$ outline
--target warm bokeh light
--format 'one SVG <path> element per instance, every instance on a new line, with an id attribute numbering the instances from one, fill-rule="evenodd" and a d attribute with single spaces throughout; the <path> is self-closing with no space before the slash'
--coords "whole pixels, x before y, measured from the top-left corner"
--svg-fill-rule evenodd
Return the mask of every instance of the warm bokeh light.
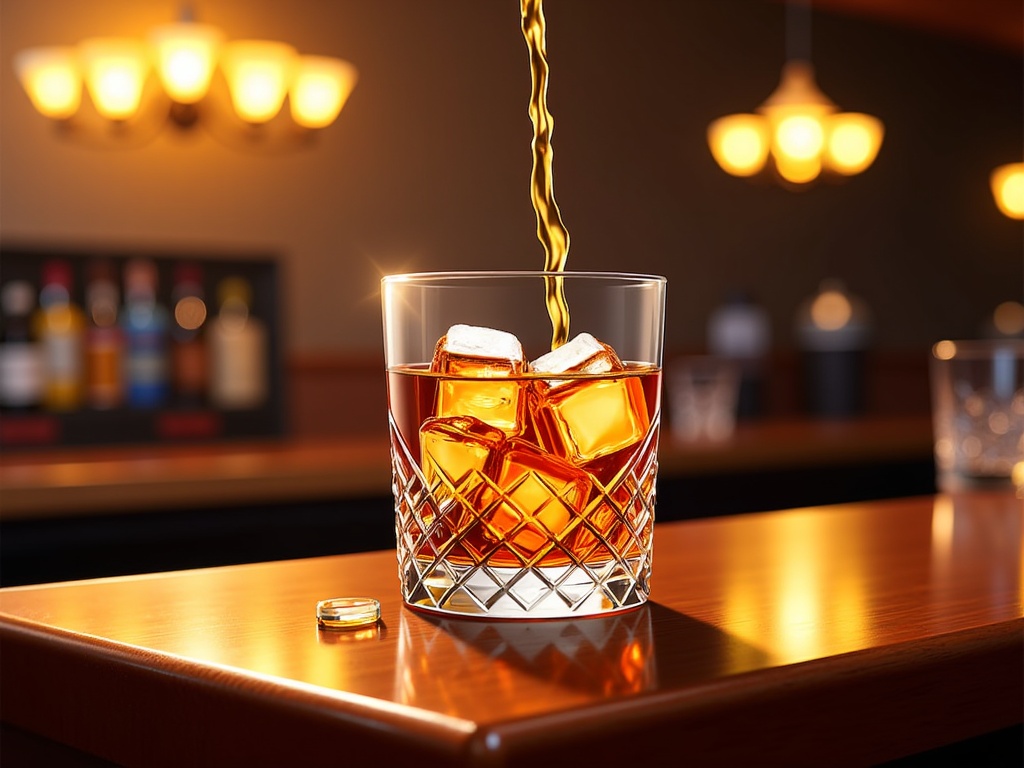
<path id="1" fill-rule="evenodd" d="M 223 109 L 199 110 L 193 106 L 208 97 L 218 67 L 222 70 L 231 104 L 239 119 L 254 125 L 270 121 L 280 112 L 286 98 L 290 96 L 291 117 L 300 127 L 320 129 L 334 123 L 357 83 L 357 68 L 342 59 L 324 56 L 299 56 L 295 48 L 287 43 L 263 40 L 239 40 L 226 43 L 224 33 L 215 26 L 194 22 L 187 6 L 178 22 L 152 27 L 145 39 L 93 36 L 75 46 L 30 48 L 19 52 L 13 57 L 15 70 L 36 111 L 54 120 L 70 120 L 81 107 L 83 84 L 100 117 L 119 122 L 130 120 L 141 108 L 144 96 L 148 107 L 155 106 L 180 128 L 190 127 L 201 117 L 222 113 Z M 173 104 L 168 111 L 165 99 L 152 99 L 146 82 L 151 68 L 155 70 L 162 91 Z M 125 128 L 110 135 L 127 135 Z"/>
<path id="2" fill-rule="evenodd" d="M 82 42 L 79 47 L 85 81 L 91 98 L 98 112 L 110 120 L 124 120 L 129 118 L 138 110 L 145 82 L 150 66 L 149 51 L 141 42 L 127 38 L 91 38 Z"/>
<path id="3" fill-rule="evenodd" d="M 811 319 L 814 325 L 823 330 L 837 330 L 842 328 L 850 322 L 853 314 L 852 304 L 847 296 L 841 291 L 834 289 L 827 289 L 818 294 L 813 301 L 810 308 Z"/>
<path id="4" fill-rule="evenodd" d="M 337 117 L 357 82 L 357 72 L 354 66 L 340 59 L 320 56 L 301 56 L 296 63 L 293 82 L 289 94 L 291 114 L 296 123 L 308 128 L 321 128 L 331 124 Z"/>
<path id="5" fill-rule="evenodd" d="M 934 502 L 931 527 L 932 545 L 932 551 L 937 562 L 947 561 L 951 552 L 954 537 L 955 515 L 953 500 L 948 496 L 937 496 Z"/>
<path id="6" fill-rule="evenodd" d="M 765 533 L 763 555 L 767 559 L 756 564 L 738 559 L 722 572 L 732 575 L 724 584 L 723 623 L 730 634 L 756 647 L 779 663 L 795 663 L 815 657 L 833 648 L 851 652 L 862 646 L 876 629 L 872 627 L 872 612 L 865 606 L 866 578 L 862 563 L 856 553 L 863 549 L 873 532 L 850 514 L 830 515 L 820 508 L 810 508 L 791 515 L 777 526 L 760 528 L 758 522 L 749 527 L 738 526 L 727 532 L 720 548 L 727 558 L 749 551 L 742 545 L 752 536 Z M 769 578 L 751 578 L 755 570 Z M 743 671 L 740 666 L 730 671 Z"/>
<path id="7" fill-rule="evenodd" d="M 760 116 L 748 114 L 737 114 L 724 117 L 712 122 L 708 130 L 708 141 L 714 158 L 725 171 L 735 176 L 748 176 L 757 173 L 764 167 L 769 151 L 770 138 L 766 121 Z"/>
<path id="8" fill-rule="evenodd" d="M 195 103 L 204 97 L 210 86 L 223 36 L 215 26 L 193 23 L 178 23 L 158 26 L 151 31 L 150 40 L 154 53 L 156 70 L 165 90 L 173 101 L 188 104 Z"/>
<path id="9" fill-rule="evenodd" d="M 82 81 L 77 55 L 72 47 L 41 47 L 20 51 L 14 57 L 14 67 L 20 81 L 35 108 L 44 116 L 54 119 L 68 119 L 78 110 L 81 101 Z"/>
<path id="10" fill-rule="evenodd" d="M 777 153 L 798 161 L 806 161 L 816 158 L 820 153 L 824 144 L 824 133 L 821 121 L 812 115 L 792 115 L 781 120 L 775 128 L 774 136 Z"/>
<path id="11" fill-rule="evenodd" d="M 1016 336 L 1024 333 L 1024 304 L 1014 301 L 1006 301 L 999 304 L 993 312 L 993 325 L 998 333 L 1008 336 Z"/>
<path id="12" fill-rule="evenodd" d="M 955 342 L 948 340 L 943 340 L 936 343 L 932 349 L 932 353 L 935 359 L 942 360 L 950 360 L 955 356 L 957 351 Z"/>
<path id="13" fill-rule="evenodd" d="M 758 114 L 734 114 L 715 120 L 708 128 L 708 142 L 716 162 L 728 173 L 738 176 L 753 176 L 764 167 L 766 155 L 770 153 L 779 176 L 786 181 L 798 185 L 809 183 L 827 170 L 845 176 L 861 172 L 872 164 L 879 151 L 884 131 L 881 122 L 872 116 L 860 113 L 840 113 L 835 105 L 817 87 L 812 66 L 806 61 L 790 61 L 785 65 L 778 87 L 758 109 Z"/>
<path id="14" fill-rule="evenodd" d="M 812 181 L 821 173 L 822 167 L 820 162 L 816 157 L 804 160 L 790 158 L 784 156 L 775 156 L 775 164 L 776 170 L 781 177 L 787 181 L 796 184 L 803 184 Z"/>
<path id="15" fill-rule="evenodd" d="M 841 174 L 848 175 L 860 173 L 872 164 L 880 148 L 883 134 L 882 122 L 872 116 L 860 113 L 840 113 L 830 118 L 827 148 L 827 160 L 829 167 Z"/>
<path id="16" fill-rule="evenodd" d="M 1006 216 L 1016 219 L 1024 219 L 1024 163 L 1011 163 L 996 168 L 992 173 L 990 179 L 992 193 L 999 208 Z"/>
<path id="17" fill-rule="evenodd" d="M 221 66 L 227 80 L 234 109 L 243 120 L 256 124 L 267 122 L 278 113 L 288 92 L 296 51 L 291 45 L 271 41 L 245 40 L 228 43 L 222 51 Z"/>
<path id="18" fill-rule="evenodd" d="M 178 325 L 185 330 L 196 330 L 205 322 L 207 315 L 207 310 L 205 302 L 197 296 L 186 296 L 179 300 L 174 306 L 174 318 Z"/>

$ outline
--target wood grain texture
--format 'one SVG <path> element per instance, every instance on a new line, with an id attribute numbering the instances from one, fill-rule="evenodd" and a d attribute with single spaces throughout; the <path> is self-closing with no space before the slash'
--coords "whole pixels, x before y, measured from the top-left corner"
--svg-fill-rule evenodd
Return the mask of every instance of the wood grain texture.
<path id="1" fill-rule="evenodd" d="M 693 764 L 863 765 L 887 760 L 1010 725 L 1022 719 L 1024 600 L 1022 549 L 1023 502 L 1011 494 L 966 494 L 835 506 L 667 524 L 656 528 L 652 602 L 640 609 L 601 619 L 523 622 L 438 618 L 402 607 L 393 551 L 0 590 L 0 702 L 4 722 L 123 765 L 221 765 L 342 764 L 354 757 L 475 765 L 534 765 L 554 759 L 601 764 L 663 754 L 688 756 Z M 376 627 L 344 633 L 317 630 L 314 603 L 329 596 L 362 594 L 381 599 L 383 621 Z"/>

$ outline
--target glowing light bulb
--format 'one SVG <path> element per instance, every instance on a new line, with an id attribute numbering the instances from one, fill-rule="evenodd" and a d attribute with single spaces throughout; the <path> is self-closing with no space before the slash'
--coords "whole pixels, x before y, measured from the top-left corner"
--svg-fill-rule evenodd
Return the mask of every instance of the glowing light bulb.
<path id="1" fill-rule="evenodd" d="M 998 332 L 1007 336 L 1013 336 L 1024 334 L 1024 304 L 1014 301 L 1006 301 L 999 304 L 993 312 L 993 325 Z"/>
<path id="2" fill-rule="evenodd" d="M 331 124 L 337 117 L 354 87 L 358 77 L 356 69 L 349 63 L 337 58 L 313 56 L 301 56 L 296 63 L 294 78 L 289 94 L 291 113 L 297 123 L 308 128 L 321 128 Z"/>
<path id="3" fill-rule="evenodd" d="M 996 168 L 992 173 L 990 179 L 992 192 L 998 207 L 1006 216 L 1016 219 L 1024 219 L 1024 163 L 1012 163 Z"/>
<path id="4" fill-rule="evenodd" d="M 714 159 L 727 172 L 736 176 L 749 176 L 761 171 L 766 161 L 769 148 L 769 138 L 766 120 L 761 116 L 750 114 L 736 114 L 720 118 L 712 123 L 708 129 L 708 142 Z"/>
<path id="5" fill-rule="evenodd" d="M 79 50 L 83 64 L 86 85 L 97 111 L 103 116 L 112 120 L 124 120 L 131 117 L 138 109 L 150 64 L 148 52 L 141 42 L 126 38 L 90 38 L 80 43 Z"/>
<path id="6" fill-rule="evenodd" d="M 215 68 L 218 53 L 224 36 L 216 27 L 188 22 L 158 26 L 150 32 L 150 41 L 154 49 L 156 69 L 165 90 L 173 101 L 186 104 L 197 103 L 207 93 Z"/>
<path id="7" fill-rule="evenodd" d="M 871 165 L 878 153 L 882 141 L 883 129 L 881 122 L 872 116 L 860 113 L 841 113 L 832 117 L 826 151 L 828 166 L 833 170 L 846 176 L 862 172 Z"/>
<path id="8" fill-rule="evenodd" d="M 292 46 L 282 43 L 267 41 L 246 40 L 228 43 L 222 51 L 221 66 L 226 76 L 233 105 L 239 117 L 248 122 L 257 124 L 269 121 L 280 111 L 289 88 L 296 51 Z"/>
<path id="9" fill-rule="evenodd" d="M 846 326 L 851 320 L 853 313 L 852 303 L 841 290 L 829 289 L 823 291 L 816 296 L 810 307 L 811 319 L 815 326 L 823 330 L 837 330 Z"/>
<path id="10" fill-rule="evenodd" d="M 785 180 L 794 184 L 805 184 L 814 180 L 821 173 L 822 167 L 820 161 L 816 158 L 805 160 L 795 160 L 784 157 L 776 157 L 775 168 L 779 175 Z"/>
<path id="11" fill-rule="evenodd" d="M 13 57 L 15 70 L 34 107 L 44 116 L 55 119 L 67 119 L 77 111 L 81 103 L 82 80 L 75 50 L 67 47 L 43 47 L 22 50 Z"/>
<path id="12" fill-rule="evenodd" d="M 824 143 L 824 132 L 820 121 L 815 117 L 808 115 L 794 115 L 783 119 L 779 122 L 775 130 L 776 154 L 781 154 L 790 159 L 801 161 L 812 160 L 820 154 Z"/>
<path id="13" fill-rule="evenodd" d="M 948 340 L 942 340 L 933 345 L 932 352 L 934 357 L 939 360 L 951 360 L 956 354 L 957 350 L 955 342 Z"/>

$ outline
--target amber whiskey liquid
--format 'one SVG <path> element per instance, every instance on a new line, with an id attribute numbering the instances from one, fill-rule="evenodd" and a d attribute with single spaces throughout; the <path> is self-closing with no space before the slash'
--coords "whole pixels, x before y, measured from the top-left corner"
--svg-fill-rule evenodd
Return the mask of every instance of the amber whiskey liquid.
<path id="1" fill-rule="evenodd" d="M 441 557 L 454 564 L 511 567 L 606 563 L 645 551 L 651 535 L 661 372 L 649 367 L 627 366 L 625 371 L 595 375 L 522 374 L 518 376 L 473 379 L 435 374 L 423 368 L 396 368 L 388 374 L 393 439 L 403 446 L 423 493 L 411 497 L 420 508 L 404 510 L 416 520 L 405 531 L 423 559 Z M 458 412 L 446 411 L 446 391 L 456 388 Z M 475 403 L 481 410 L 471 416 Z"/>

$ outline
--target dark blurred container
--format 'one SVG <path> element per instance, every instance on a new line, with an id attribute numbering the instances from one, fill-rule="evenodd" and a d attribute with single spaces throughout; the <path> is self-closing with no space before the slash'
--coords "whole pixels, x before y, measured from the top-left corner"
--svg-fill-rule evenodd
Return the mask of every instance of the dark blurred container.
<path id="1" fill-rule="evenodd" d="M 842 418 L 858 415 L 864 411 L 865 366 L 870 333 L 870 316 L 867 308 L 861 299 L 848 293 L 840 280 L 826 280 L 821 283 L 818 293 L 801 304 L 797 314 L 797 337 L 802 357 L 805 408 L 813 415 L 829 418 Z"/>
<path id="2" fill-rule="evenodd" d="M 766 363 L 771 341 L 770 323 L 766 312 L 747 292 L 735 291 L 728 296 L 723 304 L 714 310 L 708 319 L 707 336 L 708 349 L 713 356 L 734 361 L 740 372 L 739 391 L 736 415 L 740 420 L 759 416 L 763 414 Z"/>

